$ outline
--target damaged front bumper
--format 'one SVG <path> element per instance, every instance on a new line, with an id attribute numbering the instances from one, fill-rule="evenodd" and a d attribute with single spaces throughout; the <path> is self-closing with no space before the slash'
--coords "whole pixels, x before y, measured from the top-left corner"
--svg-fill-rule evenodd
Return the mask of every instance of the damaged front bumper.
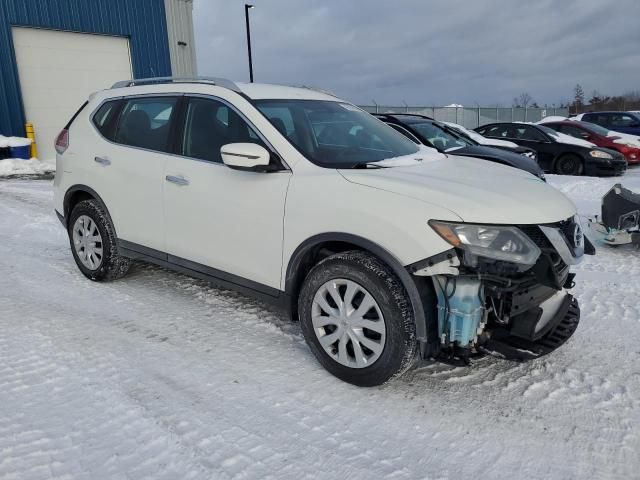
<path id="1" fill-rule="evenodd" d="M 526 360 L 536 358 L 551 352 L 567 341 L 576 330 L 581 315 L 577 300 L 568 292 L 574 285 L 574 274 L 570 273 L 570 266 L 580 262 L 584 254 L 595 254 L 595 249 L 583 235 L 578 220 L 574 218 L 556 224 L 516 226 L 540 248 L 540 255 L 533 265 L 524 270 L 507 262 L 478 257 L 471 259 L 465 257 L 465 252 L 457 248 L 408 267 L 410 272 L 419 277 L 430 277 L 437 298 L 435 316 L 437 320 L 428 322 L 429 337 L 423 350 L 426 356 L 465 362 L 474 355 L 491 354 L 514 360 Z"/>

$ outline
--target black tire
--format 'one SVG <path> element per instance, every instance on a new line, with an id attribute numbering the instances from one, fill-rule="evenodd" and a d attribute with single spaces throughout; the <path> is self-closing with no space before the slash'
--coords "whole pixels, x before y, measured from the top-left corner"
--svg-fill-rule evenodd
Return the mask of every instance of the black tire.
<path id="1" fill-rule="evenodd" d="M 402 374 L 413 365 L 418 350 L 413 312 L 407 293 L 400 281 L 390 268 L 375 256 L 359 251 L 349 251 L 330 256 L 318 263 L 309 273 L 305 279 L 298 300 L 298 308 L 302 331 L 308 345 L 320 363 L 332 374 L 344 381 L 359 386 L 373 386 L 380 385 Z M 327 281 L 341 278 L 355 282 L 367 290 L 376 301 L 383 315 L 386 333 L 382 353 L 372 364 L 363 368 L 353 368 L 343 365 L 331 357 L 322 347 L 314 330 L 311 313 L 315 294 Z"/>
<path id="2" fill-rule="evenodd" d="M 581 158 L 577 155 L 573 154 L 564 154 L 556 160 L 554 169 L 556 174 L 565 175 L 581 175 L 583 171 L 583 162 Z"/>
<path id="3" fill-rule="evenodd" d="M 118 254 L 115 231 L 111 221 L 107 213 L 97 200 L 85 200 L 78 203 L 73 209 L 70 216 L 68 226 L 68 232 L 72 253 L 77 266 L 84 275 L 91 280 L 96 281 L 109 281 L 121 278 L 126 275 L 130 267 L 131 260 Z M 74 245 L 73 236 L 73 229 L 78 218 L 83 215 L 89 217 L 96 225 L 102 239 L 102 249 L 103 255 L 96 269 L 91 269 L 85 266 L 80 259 Z"/>

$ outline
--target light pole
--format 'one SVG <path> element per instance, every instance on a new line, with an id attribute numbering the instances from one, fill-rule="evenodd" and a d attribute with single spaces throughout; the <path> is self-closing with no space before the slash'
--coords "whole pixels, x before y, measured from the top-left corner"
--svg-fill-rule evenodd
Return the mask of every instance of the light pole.
<path id="1" fill-rule="evenodd" d="M 253 83 L 253 74 L 252 62 L 251 41 L 250 36 L 249 13 L 249 9 L 251 9 L 255 6 L 250 4 L 245 4 L 245 10 L 246 30 L 247 38 L 248 58 L 249 62 L 250 82 Z"/>

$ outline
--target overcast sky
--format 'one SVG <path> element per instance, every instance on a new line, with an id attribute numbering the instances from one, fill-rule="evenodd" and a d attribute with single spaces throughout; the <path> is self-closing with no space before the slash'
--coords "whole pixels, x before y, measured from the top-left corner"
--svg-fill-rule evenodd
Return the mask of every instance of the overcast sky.
<path id="1" fill-rule="evenodd" d="M 640 0 L 253 0 L 255 7 L 250 12 L 254 73 L 255 82 L 313 85 L 324 88 L 358 104 L 371 104 L 372 98 L 379 104 L 441 105 L 453 103 L 509 106 L 519 93 L 528 92 L 540 105 L 569 101 L 576 83 L 581 83 L 588 99 L 593 90 L 612 95 L 640 89 Z M 249 81 L 243 0 L 194 0 L 194 20 L 199 74 L 228 77 L 235 80 Z"/>

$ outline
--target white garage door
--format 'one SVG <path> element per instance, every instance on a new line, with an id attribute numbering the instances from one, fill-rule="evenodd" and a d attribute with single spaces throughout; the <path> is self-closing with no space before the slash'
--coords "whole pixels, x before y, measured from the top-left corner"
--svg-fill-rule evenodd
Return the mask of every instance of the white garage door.
<path id="1" fill-rule="evenodd" d="M 56 157 L 53 145 L 56 136 L 83 102 L 87 100 L 90 93 L 110 87 L 115 81 L 132 78 L 132 72 L 128 38 L 58 31 L 42 29 L 14 27 L 12 31 L 26 121 L 34 124 L 39 157 L 44 160 Z"/>

